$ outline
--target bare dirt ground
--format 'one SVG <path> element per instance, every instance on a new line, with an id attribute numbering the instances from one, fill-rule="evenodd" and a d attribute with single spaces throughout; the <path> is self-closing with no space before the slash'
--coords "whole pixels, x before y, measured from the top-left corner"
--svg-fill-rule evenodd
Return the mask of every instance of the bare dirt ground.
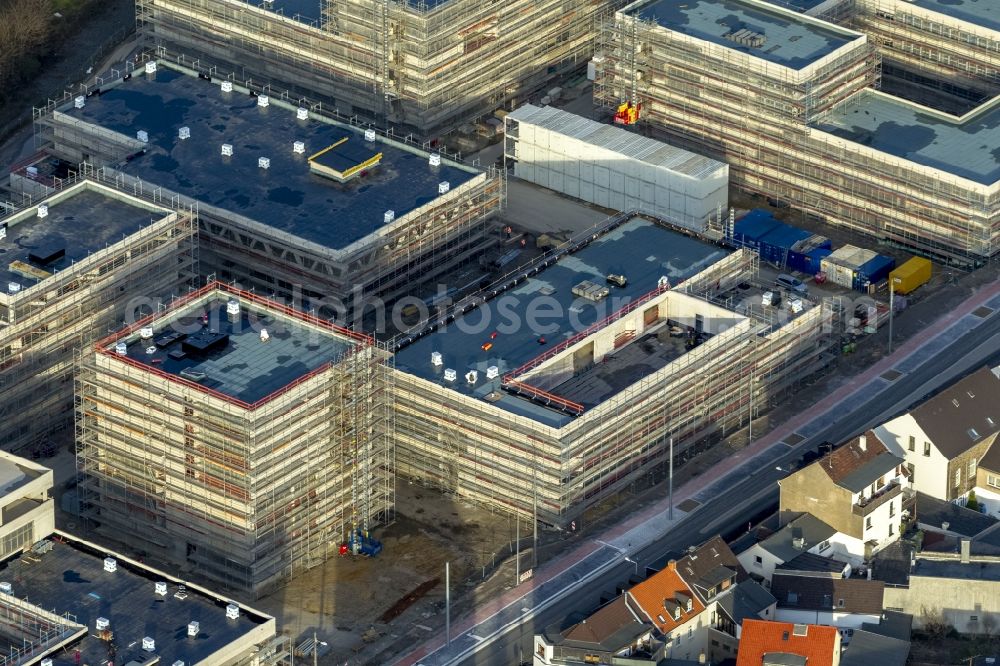
<path id="1" fill-rule="evenodd" d="M 329 643 L 321 661 L 328 664 L 383 663 L 380 654 L 386 656 L 402 649 L 396 645 L 419 643 L 437 629 L 444 607 L 445 562 L 450 562 L 452 599 L 462 596 L 495 572 L 495 566 L 510 556 L 515 522 L 509 517 L 401 479 L 397 483 L 397 515 L 395 523 L 374 533 L 384 544 L 384 552 L 375 558 L 349 556 L 332 558 L 323 565 L 297 577 L 282 590 L 250 604 L 277 617 L 279 628 L 297 643 L 316 632 L 319 640 Z M 522 538 L 530 536 L 530 526 L 522 522 Z"/>

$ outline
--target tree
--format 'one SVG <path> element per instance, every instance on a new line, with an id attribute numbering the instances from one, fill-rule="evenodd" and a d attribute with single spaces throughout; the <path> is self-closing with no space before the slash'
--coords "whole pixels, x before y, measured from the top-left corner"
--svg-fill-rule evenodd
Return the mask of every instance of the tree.
<path id="1" fill-rule="evenodd" d="M 969 492 L 966 502 L 966 508 L 973 511 L 980 512 L 980 505 L 976 497 L 974 489 Z"/>
<path id="2" fill-rule="evenodd" d="M 54 12 L 51 0 L 10 0 L 0 4 L 0 51 L 0 85 L 20 82 L 25 76 L 37 71 L 37 58 L 48 51 Z"/>

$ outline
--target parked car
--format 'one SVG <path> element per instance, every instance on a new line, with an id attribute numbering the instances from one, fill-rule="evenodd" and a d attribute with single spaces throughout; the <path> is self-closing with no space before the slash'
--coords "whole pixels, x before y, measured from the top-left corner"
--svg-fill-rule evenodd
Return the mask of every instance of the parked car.
<path id="1" fill-rule="evenodd" d="M 775 284 L 778 286 L 788 290 L 797 292 L 799 294 L 804 295 L 808 295 L 808 288 L 802 281 L 788 274 L 781 274 L 776 277 Z"/>

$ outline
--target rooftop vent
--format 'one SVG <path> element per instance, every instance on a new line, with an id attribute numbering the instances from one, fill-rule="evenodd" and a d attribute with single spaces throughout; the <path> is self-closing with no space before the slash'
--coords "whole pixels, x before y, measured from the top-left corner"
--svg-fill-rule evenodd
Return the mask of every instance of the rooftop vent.
<path id="1" fill-rule="evenodd" d="M 95 622 L 95 627 L 97 631 L 101 631 L 105 630 L 109 628 L 110 622 L 108 618 L 102 617 L 98 617 Z"/>
<path id="2" fill-rule="evenodd" d="M 47 217 L 49 212 L 47 204 L 39 204 L 37 211 L 37 218 L 43 218 Z"/>
<path id="3" fill-rule="evenodd" d="M 808 632 L 808 625 L 804 624 L 793 624 L 793 635 L 802 637 L 803 636 L 807 636 Z"/>
<path id="4" fill-rule="evenodd" d="M 118 342 L 115 346 L 115 351 L 118 355 L 123 356 L 127 355 L 127 343 L 123 342 Z"/>
<path id="5" fill-rule="evenodd" d="M 53 666 L 53 660 L 50 658 L 45 658 L 40 661 L 40 666 Z"/>
<path id="6" fill-rule="evenodd" d="M 157 63 L 154 61 L 149 61 L 145 63 L 145 73 L 150 74 L 157 72 Z"/>
<path id="7" fill-rule="evenodd" d="M 197 636 L 200 630 L 200 623 L 197 621 L 191 621 L 187 626 L 187 634 L 189 637 L 193 637 Z"/>
<path id="8" fill-rule="evenodd" d="M 270 336 L 268 332 L 265 328 L 262 328 L 260 332 L 260 341 L 264 343 L 268 342 L 270 338 Z"/>
<path id="9" fill-rule="evenodd" d="M 296 112 L 296 116 L 298 120 L 307 120 L 309 117 L 309 113 L 308 109 L 303 107 L 299 107 Z"/>
<path id="10" fill-rule="evenodd" d="M 78 109 L 84 107 L 86 103 L 86 97 L 82 95 L 75 97 L 74 103 L 74 107 Z"/>
<path id="11" fill-rule="evenodd" d="M 185 666 L 185 662 L 182 660 L 177 660 L 173 662 L 172 666 Z"/>
<path id="12" fill-rule="evenodd" d="M 140 330 L 140 339 L 147 340 L 153 337 L 154 331 L 152 327 L 141 327 Z"/>
<path id="13" fill-rule="evenodd" d="M 468 383 L 473 385 L 477 382 L 478 378 L 478 371 L 474 370 L 470 370 L 470 371 L 466 373 L 465 378 Z"/>
<path id="14" fill-rule="evenodd" d="M 142 649 L 148 652 L 152 652 L 155 651 L 155 640 L 151 637 L 146 636 L 142 640 Z"/>
<path id="15" fill-rule="evenodd" d="M 387 210 L 384 214 L 384 223 L 387 224 L 391 223 L 395 217 L 395 210 Z"/>
<path id="16" fill-rule="evenodd" d="M 105 572 L 114 573 L 117 569 L 117 562 L 115 558 L 110 557 L 106 557 L 103 562 L 103 567 Z"/>
<path id="17" fill-rule="evenodd" d="M 147 355 L 151 355 L 156 353 L 157 349 L 155 345 L 151 345 L 146 347 L 145 352 Z"/>
<path id="18" fill-rule="evenodd" d="M 178 129 L 178 138 L 181 140 L 189 139 L 191 135 L 190 128 L 191 127 L 185 126 Z"/>
<path id="19" fill-rule="evenodd" d="M 13 294 L 20 292 L 22 288 L 22 284 L 15 282 L 8 282 L 8 293 Z"/>
<path id="20" fill-rule="evenodd" d="M 136 136 L 139 141 L 144 143 L 148 143 L 149 139 L 148 132 L 144 130 L 137 130 Z"/>
<path id="21" fill-rule="evenodd" d="M 941 529 L 945 531 L 948 531 L 950 527 L 950 523 L 946 521 L 945 521 L 941 523 Z"/>
<path id="22" fill-rule="evenodd" d="M 270 165 L 270 159 L 267 157 L 258 157 L 258 167 L 262 169 L 269 169 Z"/>
<path id="23" fill-rule="evenodd" d="M 967 432 L 968 436 L 973 440 L 977 440 L 980 436 L 978 432 L 973 428 L 971 428 L 967 430 Z"/>
<path id="24" fill-rule="evenodd" d="M 431 153 L 429 156 L 429 166 L 441 166 L 441 155 L 437 153 Z"/>
<path id="25" fill-rule="evenodd" d="M 444 369 L 444 379 L 447 381 L 453 381 L 457 378 L 457 374 L 456 370 L 450 368 Z"/>
<path id="26" fill-rule="evenodd" d="M 293 144 L 293 153 L 301 154 L 305 152 L 305 145 L 303 141 L 295 141 Z"/>
<path id="27" fill-rule="evenodd" d="M 802 537 L 794 537 L 793 540 L 793 546 L 795 549 L 802 550 L 805 545 L 805 539 Z"/>
<path id="28" fill-rule="evenodd" d="M 231 81 L 226 80 L 221 82 L 220 87 L 222 92 L 232 92 L 233 88 L 233 85 Z"/>
<path id="29" fill-rule="evenodd" d="M 599 302 L 608 296 L 611 291 L 605 286 L 596 284 L 588 280 L 584 280 L 573 287 L 572 290 L 573 295 L 593 301 Z"/>
<path id="30" fill-rule="evenodd" d="M 487 379 L 496 379 L 499 375 L 499 370 L 498 366 L 489 366 L 486 370 L 486 375 Z"/>
<path id="31" fill-rule="evenodd" d="M 221 154 L 224 156 L 233 156 L 233 145 L 225 143 L 221 145 Z"/>
<path id="32" fill-rule="evenodd" d="M 450 183 L 447 181 L 443 181 L 439 183 L 438 188 L 439 194 L 443 194 L 447 193 L 450 189 Z"/>
<path id="33" fill-rule="evenodd" d="M 161 596 L 167 596 L 167 582 L 159 581 L 154 584 L 154 593 Z"/>
<path id="34" fill-rule="evenodd" d="M 226 608 L 226 617 L 229 619 L 237 619 L 240 614 L 240 608 L 237 604 L 233 603 L 229 603 Z"/>
<path id="35" fill-rule="evenodd" d="M 431 353 L 431 364 L 435 366 L 439 366 L 443 365 L 443 357 L 441 353 L 436 351 Z"/>
<path id="36" fill-rule="evenodd" d="M 239 301 L 235 299 L 231 299 L 227 302 L 226 309 L 227 318 L 232 324 L 239 320 L 241 312 L 241 307 Z"/>
<path id="37" fill-rule="evenodd" d="M 376 139 L 376 133 L 374 129 L 366 129 L 364 137 L 366 142 L 374 142 Z"/>
<path id="38" fill-rule="evenodd" d="M 269 96 L 261 94 L 257 96 L 257 103 L 258 107 L 265 108 L 269 106 Z"/>
<path id="39" fill-rule="evenodd" d="M 867 440 L 866 435 L 860 435 L 858 439 L 858 445 L 861 451 L 867 451 Z"/>
<path id="40" fill-rule="evenodd" d="M 662 276 L 658 279 L 657 286 L 660 289 L 670 289 L 670 282 L 668 276 Z"/>
<path id="41" fill-rule="evenodd" d="M 7 594 L 12 594 L 12 586 L 10 582 L 0 582 L 0 593 Z"/>

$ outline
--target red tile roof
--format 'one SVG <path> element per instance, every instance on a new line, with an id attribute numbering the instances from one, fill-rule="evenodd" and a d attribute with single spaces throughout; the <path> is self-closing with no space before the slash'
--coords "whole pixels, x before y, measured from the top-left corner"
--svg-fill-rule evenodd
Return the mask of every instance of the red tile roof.
<path id="1" fill-rule="evenodd" d="M 832 666 L 840 660 L 835 660 L 835 655 L 839 656 L 840 646 L 840 635 L 835 627 L 812 625 L 796 625 L 789 623 L 748 619 L 743 622 L 737 657 L 737 666 L 761 666 L 764 662 L 764 655 L 780 653 L 797 655 L 806 658 L 807 666 Z"/>
<path id="2" fill-rule="evenodd" d="M 676 563 L 671 561 L 666 568 L 630 589 L 629 594 L 637 604 L 662 633 L 667 634 L 694 618 L 706 608 L 703 604 L 679 575 Z M 673 609 L 679 605 L 680 619 L 674 620 Z M 689 598 L 691 602 L 691 611 L 686 610 L 686 602 Z"/>

